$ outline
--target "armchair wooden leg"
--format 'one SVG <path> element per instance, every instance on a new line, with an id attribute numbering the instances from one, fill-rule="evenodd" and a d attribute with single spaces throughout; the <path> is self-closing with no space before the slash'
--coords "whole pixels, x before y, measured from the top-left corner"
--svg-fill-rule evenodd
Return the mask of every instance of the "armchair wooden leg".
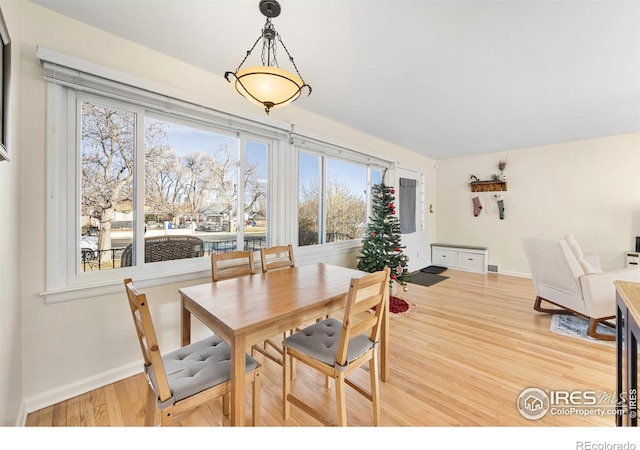
<path id="1" fill-rule="evenodd" d="M 543 308 L 541 305 L 542 301 L 545 301 L 549 303 L 553 303 L 541 297 L 537 296 L 536 299 L 534 306 L 534 310 L 545 313 L 554 314 L 572 314 L 572 311 L 570 311 L 566 309 L 560 309 L 561 307 L 557 309 L 551 308 Z"/>
<path id="2" fill-rule="evenodd" d="M 598 339 L 608 341 L 614 341 L 617 337 L 614 335 L 602 334 L 597 331 L 597 328 L 600 323 L 604 323 L 603 321 L 608 318 L 602 319 L 598 319 L 590 318 L 587 332 L 588 336 Z"/>

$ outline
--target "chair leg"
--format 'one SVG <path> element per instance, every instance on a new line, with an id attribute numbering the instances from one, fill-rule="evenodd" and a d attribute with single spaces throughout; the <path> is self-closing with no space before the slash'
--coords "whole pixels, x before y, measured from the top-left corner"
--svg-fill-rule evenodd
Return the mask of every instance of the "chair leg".
<path id="1" fill-rule="evenodd" d="M 345 391 L 345 387 L 346 387 L 343 374 L 339 374 L 334 377 L 335 381 L 336 398 L 337 416 L 339 426 L 347 426 L 346 398 Z"/>
<path id="2" fill-rule="evenodd" d="M 228 418 L 229 418 L 230 414 L 230 395 L 227 391 L 227 393 L 223 394 L 222 399 L 223 415 Z"/>
<path id="3" fill-rule="evenodd" d="M 374 352 L 369 362 L 369 367 L 371 386 L 371 392 L 373 408 L 373 414 L 374 422 L 375 426 L 380 426 L 380 406 L 379 389 L 378 368 L 377 353 Z"/>
<path id="4" fill-rule="evenodd" d="M 255 373 L 253 378 L 252 389 L 252 425 L 255 427 L 260 425 L 260 410 L 261 406 L 260 399 L 260 386 L 261 380 L 260 373 Z"/>
<path id="5" fill-rule="evenodd" d="M 288 354 L 286 346 L 282 348 L 284 349 L 283 356 L 283 395 L 282 399 L 283 409 L 283 418 L 287 421 L 290 417 L 290 405 L 288 400 L 288 396 L 290 392 L 290 381 L 291 377 L 290 370 L 292 357 Z"/>
<path id="6" fill-rule="evenodd" d="M 173 426 L 174 422 L 174 406 L 172 405 L 161 411 L 161 423 L 163 427 L 168 426 Z"/>
<path id="7" fill-rule="evenodd" d="M 614 341 L 617 337 L 614 335 L 603 334 L 596 331 L 600 321 L 599 319 L 590 318 L 587 332 L 588 336 L 592 337 L 596 339 L 608 341 Z"/>
<path id="8" fill-rule="evenodd" d="M 147 398 L 145 414 L 145 419 L 144 426 L 153 426 L 154 422 L 156 405 L 156 396 L 154 391 L 148 386 Z"/>

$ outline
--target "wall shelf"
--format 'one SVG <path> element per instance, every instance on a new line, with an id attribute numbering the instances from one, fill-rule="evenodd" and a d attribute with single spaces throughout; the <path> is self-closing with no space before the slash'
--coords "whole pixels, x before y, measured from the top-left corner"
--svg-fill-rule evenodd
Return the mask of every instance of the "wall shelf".
<path id="1" fill-rule="evenodd" d="M 503 191 L 507 191 L 507 181 L 479 181 L 477 182 L 473 182 L 469 183 L 470 189 L 471 187 L 471 192 L 486 192 Z"/>

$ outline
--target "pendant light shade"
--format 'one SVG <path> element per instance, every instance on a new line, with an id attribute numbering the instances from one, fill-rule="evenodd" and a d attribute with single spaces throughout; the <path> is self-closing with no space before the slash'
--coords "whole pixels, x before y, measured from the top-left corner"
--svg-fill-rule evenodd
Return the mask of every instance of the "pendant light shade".
<path id="1" fill-rule="evenodd" d="M 251 67 L 238 71 L 235 75 L 236 79 L 235 83 L 235 87 L 238 92 L 249 100 L 256 104 L 264 106 L 269 109 L 286 105 L 297 99 L 300 95 L 304 83 L 301 78 L 291 73 L 277 67 L 259 66 L 257 67 Z"/>
<path id="2" fill-rule="evenodd" d="M 284 106 L 297 99 L 300 95 L 303 88 L 307 88 L 309 96 L 312 88 L 304 82 L 296 66 L 294 61 L 271 22 L 271 18 L 280 14 L 280 6 L 277 1 L 261 0 L 260 5 L 260 10 L 267 18 L 262 34 L 248 52 L 236 72 L 226 72 L 225 77 L 230 83 L 235 79 L 233 83 L 237 91 L 251 102 L 264 107 L 267 115 L 272 108 Z M 260 40 L 263 40 L 262 57 L 262 66 L 256 66 L 240 69 Z M 285 51 L 297 74 L 295 74 L 279 67 L 276 58 L 277 40 Z"/>

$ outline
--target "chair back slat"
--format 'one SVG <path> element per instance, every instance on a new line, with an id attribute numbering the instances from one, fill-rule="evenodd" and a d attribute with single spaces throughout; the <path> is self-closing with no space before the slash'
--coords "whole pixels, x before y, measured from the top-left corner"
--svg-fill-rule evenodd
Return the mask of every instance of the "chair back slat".
<path id="1" fill-rule="evenodd" d="M 152 367 L 153 369 L 158 390 L 157 394 L 160 401 L 164 401 L 170 398 L 171 394 L 163 362 L 145 293 L 138 290 L 134 285 L 130 278 L 126 278 L 124 282 L 134 323 L 146 368 Z"/>
<path id="2" fill-rule="evenodd" d="M 364 333 L 369 334 L 371 342 L 379 342 L 383 311 L 387 308 L 389 294 L 390 269 L 386 266 L 383 270 L 366 275 L 360 278 L 353 278 L 350 283 L 341 334 L 341 338 L 336 359 L 338 364 L 342 365 L 346 364 L 349 341 L 354 337 Z M 373 313 L 362 318 L 357 315 L 376 307 Z"/>
<path id="3" fill-rule="evenodd" d="M 247 275 L 253 275 L 255 272 L 253 250 L 239 251 L 234 251 L 216 254 L 211 254 L 212 278 L 214 282 L 226 279 L 235 278 Z"/>
<path id="4" fill-rule="evenodd" d="M 275 246 L 267 248 L 260 248 L 261 260 L 261 267 L 263 272 L 289 267 L 295 267 L 295 262 L 293 250 L 293 246 L 290 244 L 286 245 L 280 246 Z"/>

